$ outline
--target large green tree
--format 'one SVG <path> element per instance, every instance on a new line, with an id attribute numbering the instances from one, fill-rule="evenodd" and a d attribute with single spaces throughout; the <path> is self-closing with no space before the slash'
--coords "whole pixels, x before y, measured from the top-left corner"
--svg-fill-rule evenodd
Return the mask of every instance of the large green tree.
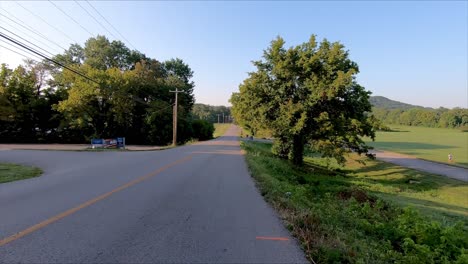
<path id="1" fill-rule="evenodd" d="M 231 101 L 233 105 L 233 113 L 237 121 L 244 126 L 256 129 L 263 128 L 271 130 L 275 139 L 273 150 L 280 157 L 292 159 L 293 163 L 299 165 L 303 162 L 304 146 L 309 143 L 325 156 L 336 158 L 340 162 L 344 162 L 345 153 L 354 152 L 361 154 L 368 153 L 368 149 L 361 137 L 365 136 L 374 137 L 373 118 L 369 114 L 371 107 L 369 100 L 370 93 L 356 82 L 355 77 L 358 72 L 358 65 L 349 59 L 349 54 L 339 42 L 331 43 L 325 39 L 319 44 L 313 34 L 308 42 L 289 48 L 285 48 L 285 41 L 280 37 L 276 38 L 264 52 L 263 59 L 253 63 L 258 70 L 250 73 L 248 78 L 239 86 L 239 93 L 233 94 Z"/>

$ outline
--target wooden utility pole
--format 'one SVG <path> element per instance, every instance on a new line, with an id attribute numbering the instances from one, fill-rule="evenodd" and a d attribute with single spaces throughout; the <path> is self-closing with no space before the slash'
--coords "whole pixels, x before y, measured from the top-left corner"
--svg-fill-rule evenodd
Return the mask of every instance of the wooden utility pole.
<path id="1" fill-rule="evenodd" d="M 180 93 L 184 91 L 179 91 L 176 87 L 176 90 L 174 91 L 169 91 L 175 93 L 175 101 L 173 111 L 173 146 L 176 146 L 177 144 L 177 119 L 178 97 L 178 93 Z"/>

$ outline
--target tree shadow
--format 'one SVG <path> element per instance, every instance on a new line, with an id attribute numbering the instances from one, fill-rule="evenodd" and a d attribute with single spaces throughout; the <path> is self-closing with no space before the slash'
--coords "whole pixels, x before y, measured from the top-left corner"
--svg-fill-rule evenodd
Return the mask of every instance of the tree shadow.
<path id="1" fill-rule="evenodd" d="M 413 206 L 417 208 L 429 210 L 434 210 L 444 214 L 454 215 L 461 218 L 468 218 L 468 207 L 466 207 L 433 201 L 420 199 L 412 197 L 408 197 L 406 196 L 402 197 L 397 194 L 386 193 L 373 191 L 372 193 L 377 194 L 375 195 L 381 196 L 392 202 L 400 204 L 407 206 Z"/>
<path id="2" fill-rule="evenodd" d="M 392 188 L 401 192 L 425 192 L 435 190 L 446 187 L 452 187 L 465 186 L 468 184 L 462 181 L 435 174 L 428 173 L 386 162 L 377 162 L 375 163 L 366 165 L 357 169 L 341 169 L 337 171 L 341 174 L 346 174 L 345 178 L 352 181 L 362 181 L 363 183 L 374 184 L 378 184 Z"/>

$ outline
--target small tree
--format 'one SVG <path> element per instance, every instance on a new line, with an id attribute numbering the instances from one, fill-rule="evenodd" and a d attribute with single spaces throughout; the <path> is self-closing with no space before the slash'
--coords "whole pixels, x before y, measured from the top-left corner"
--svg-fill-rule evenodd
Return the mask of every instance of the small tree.
<path id="1" fill-rule="evenodd" d="M 237 121 L 244 126 L 269 128 L 276 139 L 273 150 L 279 157 L 288 158 L 296 165 L 302 164 L 305 144 L 310 143 L 325 156 L 336 158 L 341 163 L 345 161 L 344 156 L 348 152 L 368 153 L 368 148 L 360 137 L 367 136 L 374 138 L 373 120 L 369 115 L 371 108 L 369 97 L 370 93 L 356 82 L 355 76 L 358 72 L 358 65 L 349 59 L 349 54 L 339 42 L 331 43 L 324 39 L 319 46 L 313 34 L 309 41 L 300 45 L 286 49 L 284 40 L 280 37 L 272 41 L 270 47 L 264 51 L 263 60 L 255 61 L 256 71 L 249 74 L 248 78 L 240 86 L 239 93 L 233 94 L 231 101 L 233 105 L 233 113 Z"/>

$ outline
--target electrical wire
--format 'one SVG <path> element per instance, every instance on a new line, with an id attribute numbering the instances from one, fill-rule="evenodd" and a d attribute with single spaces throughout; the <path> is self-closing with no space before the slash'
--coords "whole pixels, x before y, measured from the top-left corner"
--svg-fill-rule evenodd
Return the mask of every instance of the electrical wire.
<path id="1" fill-rule="evenodd" d="M 22 53 L 18 51 L 12 49 L 6 46 L 4 46 L 0 44 L 0 47 L 16 54 L 26 58 L 29 59 L 34 60 L 32 61 L 38 62 L 38 60 L 36 60 L 30 57 L 31 56 L 38 56 L 36 55 L 29 55 L 29 56 Z M 2 40 L 0 40 L 0 42 L 2 42 L 6 44 L 10 44 Z"/>
<path id="2" fill-rule="evenodd" d="M 44 42 L 21 29 L 17 27 L 16 27 L 10 23 L 6 21 L 1 21 L 5 24 L 3 25 L 7 25 L 10 27 L 18 33 L 19 32 L 23 34 L 25 36 L 31 39 L 37 43 L 39 44 L 39 43 L 46 47 L 55 51 L 57 51 L 56 47 L 55 49 L 51 47 L 47 44 Z M 4 16 L 1 14 L 0 14 L 0 15 Z"/>
<path id="3" fill-rule="evenodd" d="M 0 37 L 1 37 L 31 52 L 41 57 L 66 69 L 86 79 L 99 85 L 101 84 L 97 81 L 89 77 L 84 74 L 69 67 L 55 60 L 50 58 L 43 54 L 37 51 L 23 43 L 8 36 L 0 32 Z"/>
<path id="4" fill-rule="evenodd" d="M 52 53 L 33 43 L 22 37 L 7 29 L 1 26 L 0 27 L 0 28 L 19 38 L 28 43 L 31 45 L 32 45 L 48 54 L 52 56 L 54 56 L 54 54 L 52 54 Z"/>
<path id="5" fill-rule="evenodd" d="M 88 30 L 72 17 L 68 14 L 66 12 L 53 2 L 49 0 L 50 3 L 57 9 L 70 19 L 79 26 L 85 31 L 91 35 L 92 36 L 94 36 L 95 35 Z"/>
<path id="6" fill-rule="evenodd" d="M 6 18 L 17 25 L 37 35 L 51 43 L 60 48 L 64 50 L 68 50 L 67 49 L 53 41 L 49 38 L 41 33 L 39 31 L 28 25 L 23 21 L 6 10 L 0 7 L 0 8 L 10 16 L 17 20 L 18 21 L 16 21 L 9 17 L 5 15 L 0 13 L 0 16 L 2 16 Z"/>
<path id="7" fill-rule="evenodd" d="M 108 24 L 126 41 L 133 49 L 137 50 L 133 44 L 129 41 L 106 19 L 91 3 L 87 0 L 86 0 L 87 4 Z"/>
<path id="8" fill-rule="evenodd" d="M 77 43 L 79 42 L 70 37 L 65 33 L 64 32 L 53 25 L 52 25 L 48 22 L 38 15 L 37 15 L 25 7 L 17 1 L 15 1 L 15 3 L 34 16 L 38 19 L 45 23 L 54 29 L 58 32 L 60 33 L 70 40 L 75 43 Z"/>
<path id="9" fill-rule="evenodd" d="M 77 1 L 75 0 L 74 2 L 83 10 L 98 24 L 111 35 L 114 39 L 119 39 L 109 30 L 99 21 L 86 9 Z"/>

